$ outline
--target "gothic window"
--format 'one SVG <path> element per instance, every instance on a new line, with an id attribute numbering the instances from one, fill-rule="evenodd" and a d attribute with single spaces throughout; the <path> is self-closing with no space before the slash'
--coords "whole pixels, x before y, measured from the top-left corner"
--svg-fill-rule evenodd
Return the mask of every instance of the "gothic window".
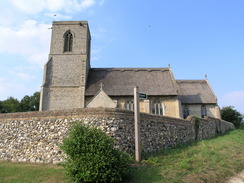
<path id="1" fill-rule="evenodd" d="M 125 109 L 133 111 L 134 109 L 134 104 L 133 100 L 130 100 L 126 101 L 125 105 Z"/>
<path id="2" fill-rule="evenodd" d="M 183 118 L 186 119 L 189 115 L 189 108 L 186 104 L 183 108 Z"/>
<path id="3" fill-rule="evenodd" d="M 201 117 L 204 118 L 204 116 L 207 116 L 207 110 L 205 105 L 202 105 L 201 110 Z"/>
<path id="4" fill-rule="evenodd" d="M 73 43 L 73 34 L 69 31 L 67 31 L 64 36 L 64 52 L 67 52 L 72 51 Z"/>
<path id="5" fill-rule="evenodd" d="M 163 107 L 160 101 L 155 100 L 155 101 L 152 102 L 151 111 L 151 113 L 160 115 L 164 115 L 164 112 Z"/>

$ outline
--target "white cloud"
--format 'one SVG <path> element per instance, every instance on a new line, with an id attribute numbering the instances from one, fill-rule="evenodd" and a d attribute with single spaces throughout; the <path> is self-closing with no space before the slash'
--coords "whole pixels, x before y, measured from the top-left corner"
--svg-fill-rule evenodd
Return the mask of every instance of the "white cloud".
<path id="1" fill-rule="evenodd" d="M 43 65 L 47 60 L 47 54 L 48 56 L 51 34 L 51 30 L 49 29 L 51 25 L 51 21 L 58 20 L 68 20 L 72 19 L 72 15 L 79 11 L 80 12 L 96 4 L 96 0 L 68 0 L 70 1 L 62 0 L 10 0 L 12 1 L 2 3 L 6 8 L 0 7 L 0 52 L 14 54 L 18 54 L 25 57 L 29 62 L 36 64 Z M 6 20 L 4 13 L 8 13 L 8 21 L 4 21 Z M 97 0 L 98 3 L 104 3 L 103 0 Z M 44 22 L 50 22 L 50 23 L 42 23 Z M 10 11 L 6 11 L 9 9 Z"/>
<path id="2" fill-rule="evenodd" d="M 96 1 L 94 0 L 78 0 L 80 1 L 74 0 L 68 0 L 70 1 L 64 0 L 47 0 L 47 7 L 49 11 L 54 12 L 64 11 L 67 12 L 81 11 L 86 9 L 96 4 Z"/>
<path id="3" fill-rule="evenodd" d="M 0 9 L 1 14 L 0 15 L 0 25 L 7 25 L 7 26 L 12 24 L 16 21 L 18 21 L 20 16 L 17 16 L 16 11 L 12 10 L 14 9 L 8 8 L 2 8 L 6 5 L 2 4 L 4 5 L 1 4 Z M 7 4 L 6 6 L 8 7 Z M 6 18 L 7 17 L 9 18 Z"/>
<path id="4" fill-rule="evenodd" d="M 50 11 L 55 12 L 57 12 L 61 10 L 66 6 L 66 2 L 69 2 L 65 0 L 47 0 L 47 7 Z"/>
<path id="5" fill-rule="evenodd" d="M 34 14 L 42 12 L 46 7 L 46 3 L 45 0 L 12 0 L 11 2 L 13 6 L 14 6 L 19 10 L 24 13 L 29 14 Z"/>
<path id="6" fill-rule="evenodd" d="M 89 7 L 95 4 L 95 0 L 86 0 L 82 1 L 79 5 L 79 8 L 82 9 L 88 8 Z"/>
<path id="7" fill-rule="evenodd" d="M 32 68 L 24 67 L 13 67 L 15 68 L 10 68 L 12 69 L 7 72 L 12 76 L 14 76 L 15 80 L 17 81 L 30 80 L 34 78 L 34 76 L 32 76 L 29 72 L 29 70 Z"/>
<path id="8" fill-rule="evenodd" d="M 28 14 L 35 14 L 40 13 L 46 11 L 57 12 L 61 11 L 68 12 L 81 11 L 86 9 L 96 4 L 96 1 L 94 0 L 68 0 L 70 1 L 64 0 L 12 0 L 11 3 L 15 8 L 23 13 Z M 99 4 L 104 3 L 103 1 L 100 1 Z"/>
<path id="9" fill-rule="evenodd" d="M 0 27 L 0 52 L 5 52 L 13 54 L 17 54 L 21 55 L 25 57 L 29 60 L 29 62 L 38 64 L 42 65 L 46 62 L 49 49 L 50 39 L 50 30 L 47 29 L 52 26 L 49 24 L 38 24 L 36 21 L 32 20 L 26 20 L 21 26 L 14 29 L 10 27 Z"/>
<path id="10" fill-rule="evenodd" d="M 219 102 L 222 107 L 225 106 L 234 106 L 236 110 L 242 113 L 243 115 L 244 113 L 244 91 L 235 91 L 228 93 L 224 95 L 224 96 L 220 98 Z"/>

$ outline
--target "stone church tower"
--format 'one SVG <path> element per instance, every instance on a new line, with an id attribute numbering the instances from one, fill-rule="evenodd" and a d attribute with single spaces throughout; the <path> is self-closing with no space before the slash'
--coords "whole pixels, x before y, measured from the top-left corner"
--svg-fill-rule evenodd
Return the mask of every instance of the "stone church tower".
<path id="1" fill-rule="evenodd" d="M 49 110 L 69 109 L 74 108 L 81 108 L 85 107 L 85 90 L 88 74 L 90 67 L 90 42 L 91 38 L 87 21 L 57 21 L 53 22 L 52 29 L 51 45 L 50 50 L 49 59 L 44 68 L 44 73 L 43 84 L 41 88 L 40 111 Z"/>

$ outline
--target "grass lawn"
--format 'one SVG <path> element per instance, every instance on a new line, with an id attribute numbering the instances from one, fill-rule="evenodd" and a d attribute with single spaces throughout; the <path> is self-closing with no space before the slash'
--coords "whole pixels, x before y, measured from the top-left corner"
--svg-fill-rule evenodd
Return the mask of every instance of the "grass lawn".
<path id="1" fill-rule="evenodd" d="M 205 140 L 186 145 L 164 150 L 154 154 L 150 154 L 146 160 L 142 161 L 141 166 L 137 165 L 137 167 L 133 168 L 133 175 L 130 183 L 192 183 L 212 183 L 219 182 L 221 183 L 229 177 L 243 170 L 244 170 L 244 130 L 233 130 L 223 136 L 218 136 L 217 138 Z"/>
<path id="2" fill-rule="evenodd" d="M 127 183 L 184 183 L 207 183 L 222 182 L 231 176 L 243 170 L 244 168 L 244 130 L 234 130 L 222 136 L 212 139 L 205 140 L 186 145 L 179 146 L 174 148 L 165 149 L 160 152 L 152 154 L 144 155 L 144 160 L 140 163 L 132 165 L 131 174 Z M 3 161 L 5 162 L 0 162 L 0 183 L 66 183 L 69 181 L 65 176 L 64 170 L 61 166 L 53 165 L 34 164 L 22 163 L 14 163 Z"/>
<path id="3" fill-rule="evenodd" d="M 66 183 L 69 181 L 68 180 L 65 176 L 64 170 L 62 166 L 52 165 L 42 164 L 22 163 L 13 163 L 4 161 L 0 161 L 0 183 Z"/>

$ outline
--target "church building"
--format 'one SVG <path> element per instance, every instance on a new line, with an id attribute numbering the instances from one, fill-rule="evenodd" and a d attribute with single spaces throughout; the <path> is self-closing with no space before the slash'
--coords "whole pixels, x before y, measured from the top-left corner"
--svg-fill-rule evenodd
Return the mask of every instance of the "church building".
<path id="1" fill-rule="evenodd" d="M 220 118 L 220 110 L 217 104 L 217 99 L 207 79 L 201 80 L 176 80 L 170 67 L 166 68 L 90 68 L 90 59 L 91 37 L 87 21 L 54 21 L 52 27 L 52 33 L 49 60 L 45 65 L 44 72 L 43 84 L 41 88 L 40 107 L 40 111 L 51 110 L 71 109 L 76 108 L 94 108 L 98 107 L 117 108 L 133 110 L 134 106 L 133 101 L 133 90 L 136 85 L 141 93 L 147 94 L 148 98 L 140 101 L 140 112 L 142 112 L 179 118 L 186 118 L 190 115 L 201 117 L 207 116 Z"/>

